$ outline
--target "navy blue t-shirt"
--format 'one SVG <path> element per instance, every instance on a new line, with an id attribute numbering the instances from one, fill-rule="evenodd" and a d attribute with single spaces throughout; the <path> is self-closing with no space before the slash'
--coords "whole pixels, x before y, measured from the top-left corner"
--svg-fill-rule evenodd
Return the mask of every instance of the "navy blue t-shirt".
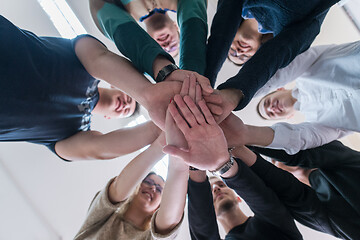
<path id="1" fill-rule="evenodd" d="M 99 98 L 97 86 L 99 81 L 90 76 L 78 59 L 75 53 L 74 47 L 77 40 L 83 37 L 89 37 L 89 35 L 83 35 L 71 40 L 67 39 L 51 37 L 39 37 L 32 33 L 18 28 L 6 19 L 0 15 L 0 137 L 0 141 L 25 141 L 44 145 L 54 152 L 56 142 L 69 137 L 80 131 L 85 131 L 90 129 L 91 112 Z"/>

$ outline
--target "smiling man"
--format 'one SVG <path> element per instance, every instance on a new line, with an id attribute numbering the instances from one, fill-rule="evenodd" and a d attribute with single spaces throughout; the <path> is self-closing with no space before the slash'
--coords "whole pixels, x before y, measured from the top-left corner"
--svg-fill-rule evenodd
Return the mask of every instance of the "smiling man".
<path id="1" fill-rule="evenodd" d="M 111 159 L 137 150 L 151 143 L 158 135 L 160 131 L 152 122 L 145 123 L 134 128 L 120 129 L 104 134 L 90 129 L 92 114 L 99 114 L 107 118 L 128 117 L 135 111 L 136 103 L 132 96 L 144 105 L 156 107 L 156 101 L 153 97 L 159 97 L 151 93 L 151 87 L 158 87 L 162 84 L 153 85 L 125 59 L 112 53 L 99 41 L 89 35 L 81 35 L 74 39 L 66 39 L 54 37 L 38 37 L 33 33 L 19 28 L 0 15 L 0 37 L 2 41 L 0 45 L 0 72 L 3 79 L 0 83 L 0 141 L 24 141 L 44 145 L 64 160 Z M 106 81 L 120 89 L 113 89 L 98 88 L 99 79 Z M 171 96 L 163 102 L 167 104 L 174 91 L 169 89 Z M 131 95 L 124 94 L 120 88 Z M 145 100 L 147 94 L 151 97 Z"/>
<path id="2" fill-rule="evenodd" d="M 297 101 L 297 99 L 292 96 L 292 91 L 284 88 L 280 88 L 276 91 L 271 93 L 262 98 L 259 103 L 257 107 L 258 112 L 262 118 L 269 120 L 275 120 L 284 119 L 292 117 L 296 110 L 294 106 Z"/>
<path id="3" fill-rule="evenodd" d="M 295 58 L 293 62 L 286 67 L 276 72 L 266 85 L 256 93 L 256 96 L 260 96 L 280 86 L 283 86 L 291 81 L 296 80 L 296 87 L 292 89 L 277 88 L 277 90 L 266 95 L 259 101 L 257 108 L 259 115 L 263 118 L 269 120 L 275 120 L 290 118 L 296 110 L 300 112 L 306 117 L 306 122 L 298 124 L 278 123 L 272 126 L 274 133 L 273 140 L 266 145 L 263 145 L 258 142 L 251 143 L 277 149 L 283 149 L 290 154 L 294 154 L 300 150 L 316 147 L 328 143 L 351 133 L 360 131 L 360 120 L 359 116 L 360 108 L 360 83 L 360 42 L 347 43 L 339 45 L 327 45 L 312 47 L 307 51 Z M 249 133 L 249 137 L 255 133 Z"/>
<path id="4" fill-rule="evenodd" d="M 106 119 L 117 118 L 122 118 L 131 116 L 135 112 L 138 103 L 132 98 L 130 96 L 119 90 L 114 88 L 110 89 L 102 88 L 98 88 L 99 94 L 99 99 L 92 112 L 93 114 L 103 115 Z"/>

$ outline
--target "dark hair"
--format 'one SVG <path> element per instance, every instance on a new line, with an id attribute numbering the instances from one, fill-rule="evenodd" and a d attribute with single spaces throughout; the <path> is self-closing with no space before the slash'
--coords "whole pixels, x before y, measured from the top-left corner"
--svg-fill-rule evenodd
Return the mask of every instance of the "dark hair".
<path id="1" fill-rule="evenodd" d="M 149 172 L 143 180 L 152 175 L 155 175 L 159 177 L 165 182 L 165 181 L 162 176 L 158 175 L 156 172 L 152 171 L 150 172 Z"/>

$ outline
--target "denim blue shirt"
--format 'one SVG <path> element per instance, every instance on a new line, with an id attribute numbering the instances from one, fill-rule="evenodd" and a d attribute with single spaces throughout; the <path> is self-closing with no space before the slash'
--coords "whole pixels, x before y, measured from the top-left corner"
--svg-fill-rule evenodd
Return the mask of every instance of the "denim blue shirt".
<path id="1" fill-rule="evenodd" d="M 235 110 L 239 110 L 245 107 L 249 103 L 256 91 L 264 85 L 275 73 L 279 69 L 285 67 L 299 54 L 308 49 L 320 31 L 321 25 L 329 8 L 339 0 L 324 1 L 326 0 L 303 1 L 299 0 L 290 1 L 282 0 L 261 0 L 257 1 L 251 0 L 242 1 L 236 0 L 219 0 L 217 10 L 212 23 L 210 36 L 208 40 L 207 51 L 207 64 L 205 72 L 205 76 L 209 78 L 210 82 L 214 86 L 218 74 L 227 56 L 230 46 L 238 28 L 243 20 L 241 16 L 243 9 L 247 9 L 254 17 L 263 28 L 273 32 L 274 38 L 263 44 L 250 60 L 246 62 L 237 74 L 229 79 L 218 87 L 219 89 L 232 88 L 242 90 L 244 97 Z"/>

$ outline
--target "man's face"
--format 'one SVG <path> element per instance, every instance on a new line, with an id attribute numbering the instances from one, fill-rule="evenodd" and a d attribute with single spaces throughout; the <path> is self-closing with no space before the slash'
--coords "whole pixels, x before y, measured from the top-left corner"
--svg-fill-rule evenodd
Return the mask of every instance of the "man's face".
<path id="1" fill-rule="evenodd" d="M 177 26 L 176 23 L 172 22 L 167 24 L 162 28 L 151 33 L 152 38 L 167 52 L 173 57 L 174 57 L 178 54 L 179 50 L 180 39 L 179 38 L 179 31 Z"/>
<path id="2" fill-rule="evenodd" d="M 295 101 L 291 94 L 291 90 L 287 90 L 282 88 L 268 95 L 261 99 L 259 103 L 258 108 L 260 115 L 266 119 L 273 120 L 275 120 L 287 118 L 291 117 L 294 113 L 295 112 L 294 105 Z"/>
<path id="3" fill-rule="evenodd" d="M 102 109 L 102 113 L 107 119 L 114 118 L 123 118 L 131 116 L 134 112 L 136 107 L 136 101 L 132 98 L 123 92 L 117 89 L 113 88 L 111 89 L 102 89 L 102 91 L 100 91 L 100 97 L 101 99 L 104 103 L 104 108 Z"/>
<path id="4" fill-rule="evenodd" d="M 138 193 L 136 196 L 137 200 L 141 202 L 146 210 L 146 211 L 151 212 L 155 211 L 159 206 L 160 205 L 163 189 L 165 184 L 162 178 L 155 174 L 146 177 L 142 182 Z"/>
<path id="5" fill-rule="evenodd" d="M 261 44 L 261 42 L 258 36 L 259 35 L 252 34 L 252 32 L 247 30 L 246 25 L 242 24 L 241 24 L 236 34 L 230 47 L 230 49 L 228 53 L 228 58 L 234 63 L 238 65 L 241 65 L 248 61 L 256 52 L 259 48 Z"/>
<path id="6" fill-rule="evenodd" d="M 221 179 L 217 178 L 210 178 L 210 183 L 212 190 L 213 199 L 213 203 L 216 215 L 218 216 L 225 212 L 229 211 L 229 210 L 233 209 L 233 207 L 238 205 L 240 199 L 233 190 L 226 186 L 224 182 Z"/>

